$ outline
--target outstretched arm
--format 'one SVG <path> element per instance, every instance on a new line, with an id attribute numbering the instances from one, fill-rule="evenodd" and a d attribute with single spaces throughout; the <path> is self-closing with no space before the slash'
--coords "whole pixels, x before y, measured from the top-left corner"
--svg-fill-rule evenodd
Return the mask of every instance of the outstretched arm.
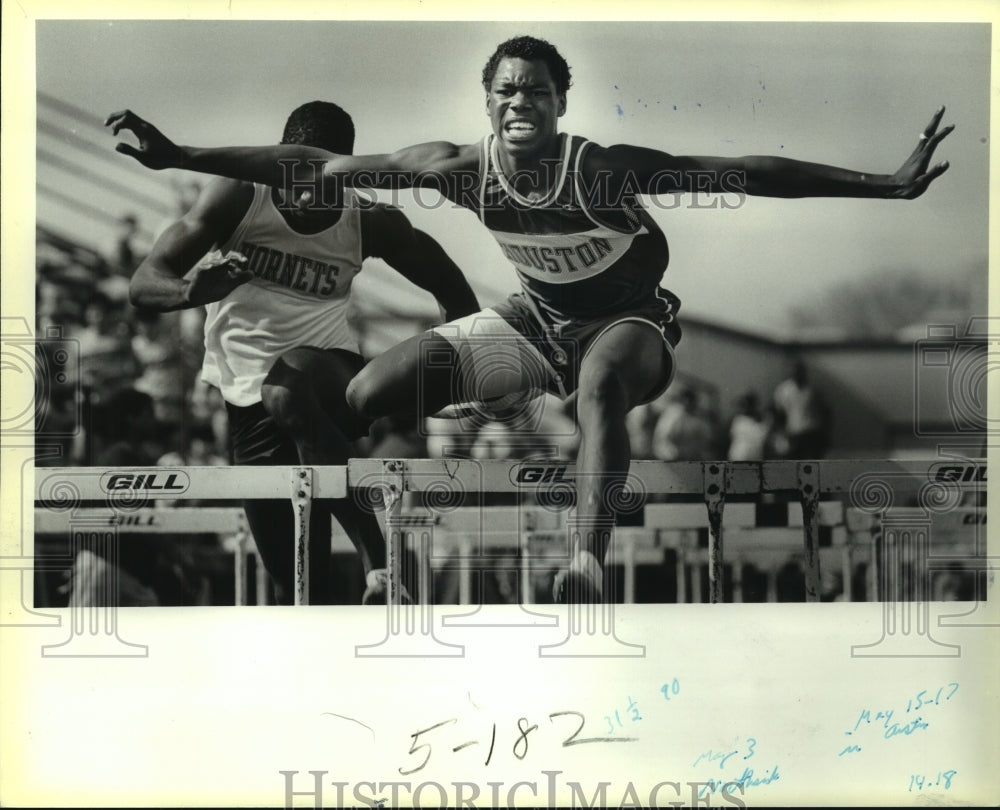
<path id="1" fill-rule="evenodd" d="M 178 168 L 320 195 L 324 185 L 342 185 L 373 188 L 408 188 L 416 186 L 434 187 L 442 190 L 442 177 L 467 163 L 474 150 L 444 142 L 434 142 L 409 147 L 390 154 L 362 155 L 338 155 L 319 148 L 294 144 L 254 147 L 200 148 L 175 144 L 152 125 L 129 110 L 110 114 L 105 123 L 115 135 L 124 130 L 133 132 L 139 141 L 137 147 L 122 141 L 117 144 L 116 151 L 134 158 L 146 167 L 154 169 Z"/>
<path id="2" fill-rule="evenodd" d="M 363 255 L 381 258 L 407 279 L 434 295 L 449 321 L 479 311 L 480 307 L 472 290 L 461 271 L 439 244 L 427 234 L 415 228 L 399 209 L 381 205 L 363 213 Z"/>
<path id="3" fill-rule="evenodd" d="M 223 299 L 234 289 L 254 277 L 242 267 L 246 260 L 237 254 L 225 256 L 217 252 L 205 256 L 215 245 L 224 242 L 237 226 L 248 208 L 253 194 L 252 186 L 221 179 L 208 185 L 189 212 L 167 228 L 157 240 L 150 253 L 136 270 L 130 282 L 129 297 L 134 306 L 164 311 L 190 308 Z"/>
<path id="4" fill-rule="evenodd" d="M 955 127 L 949 126 L 937 131 L 944 112 L 943 106 L 935 114 L 919 138 L 916 147 L 897 172 L 889 175 L 864 173 L 837 167 L 778 157 L 754 156 L 735 158 L 673 156 L 656 150 L 625 146 L 616 146 L 586 154 L 584 172 L 592 180 L 604 173 L 612 179 L 610 187 L 615 192 L 654 194 L 685 192 L 725 192 L 777 197 L 857 197 L 895 199 L 912 199 L 921 195 L 933 181 L 947 170 L 949 164 L 944 161 L 931 167 L 931 159 L 937 146 Z"/>

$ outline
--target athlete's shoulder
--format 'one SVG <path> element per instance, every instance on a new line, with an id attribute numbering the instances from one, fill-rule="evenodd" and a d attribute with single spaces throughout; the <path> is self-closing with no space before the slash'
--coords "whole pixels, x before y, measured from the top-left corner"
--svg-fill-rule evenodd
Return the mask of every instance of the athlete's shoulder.
<path id="1" fill-rule="evenodd" d="M 191 210 L 193 214 L 200 216 L 224 216 L 228 219 L 237 214 L 241 217 L 246 213 L 253 201 L 255 192 L 255 187 L 253 183 L 227 178 L 218 177 L 211 180 L 203 189 Z"/>
<path id="2" fill-rule="evenodd" d="M 605 146 L 586 139 L 581 139 L 580 149 L 583 149 L 581 167 L 586 172 L 592 172 L 624 169 L 628 167 L 629 154 L 633 147 L 622 144 L 616 144 L 609 146 Z"/>
<path id="3" fill-rule="evenodd" d="M 360 210 L 360 228 L 363 258 L 381 257 L 388 249 L 401 240 L 411 236 L 413 228 L 409 220 L 400 208 L 376 201 L 373 205 Z"/>
<path id="4" fill-rule="evenodd" d="M 253 184 L 224 178 L 215 178 L 204 186 L 192 206 L 178 220 L 176 224 L 211 235 L 218 243 L 224 242 L 235 230 L 250 210 L 254 200 L 255 188 Z"/>

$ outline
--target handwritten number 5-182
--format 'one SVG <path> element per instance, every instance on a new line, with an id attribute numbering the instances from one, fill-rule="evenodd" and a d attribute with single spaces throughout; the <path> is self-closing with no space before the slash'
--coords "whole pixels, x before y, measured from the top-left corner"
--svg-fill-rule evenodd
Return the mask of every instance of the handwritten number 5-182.
<path id="1" fill-rule="evenodd" d="M 523 760 L 527 754 L 528 748 L 528 734 L 538 728 L 537 724 L 527 726 L 528 720 L 522 716 L 517 723 L 520 734 L 513 746 L 513 753 L 519 760 Z M 521 747 L 520 753 L 518 750 L 519 744 Z"/>
<path id="2" fill-rule="evenodd" d="M 414 754 L 421 749 L 426 749 L 426 755 L 421 763 L 415 767 L 408 770 L 401 768 L 397 769 L 401 775 L 408 775 L 420 770 L 425 767 L 430 758 L 432 751 L 431 747 L 429 743 L 424 743 L 420 745 L 416 744 L 417 738 L 421 735 L 446 725 L 457 722 L 457 719 L 453 718 L 436 724 L 423 730 L 420 730 L 411 735 L 412 741 L 408 754 Z"/>

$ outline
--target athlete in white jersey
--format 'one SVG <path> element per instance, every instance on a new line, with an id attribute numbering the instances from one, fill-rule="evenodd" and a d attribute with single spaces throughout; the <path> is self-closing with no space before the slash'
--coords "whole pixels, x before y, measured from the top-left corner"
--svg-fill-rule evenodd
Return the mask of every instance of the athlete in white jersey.
<path id="1" fill-rule="evenodd" d="M 126 128 L 138 135 L 138 147 L 119 142 L 117 149 L 153 169 L 177 167 L 277 185 L 288 183 L 283 167 L 290 159 L 301 163 L 296 183 L 311 171 L 316 194 L 345 186 L 427 187 L 439 190 L 452 201 L 479 213 L 521 275 L 523 293 L 494 311 L 404 342 L 368 365 L 352 382 L 347 397 L 356 410 L 371 417 L 409 407 L 419 391 L 426 414 L 448 403 L 472 377 L 513 390 L 536 383 L 528 372 L 549 343 L 554 360 L 575 352 L 567 366 L 578 390 L 577 415 L 582 437 L 577 464 L 577 552 L 555 583 L 556 600 L 602 600 L 602 563 L 610 538 L 609 523 L 622 499 L 630 458 L 625 419 L 628 410 L 654 396 L 670 379 L 675 365 L 669 346 L 676 338 L 675 299 L 656 293 L 667 259 L 665 239 L 646 224 L 635 202 L 639 195 L 691 192 L 724 192 L 783 197 L 827 196 L 910 199 L 920 196 L 947 168 L 947 162 L 930 167 L 935 148 L 953 127 L 938 128 L 944 108 L 936 113 L 901 168 L 893 174 L 867 174 L 836 167 L 768 156 L 725 157 L 675 156 L 659 150 L 625 145 L 605 147 L 568 144 L 556 125 L 566 109 L 571 74 L 565 60 L 550 43 L 531 37 L 518 37 L 500 44 L 481 74 L 493 133 L 487 161 L 482 144 L 425 143 L 384 155 L 344 156 L 298 147 L 200 149 L 176 145 L 130 111 L 112 114 L 107 121 L 115 133 Z M 524 373 L 482 373 L 481 344 L 502 335 L 523 337 Z M 425 356 L 455 346 L 460 360 L 455 368 L 421 368 Z M 494 178 L 505 196 L 493 223 L 489 196 Z M 580 201 L 560 200 L 568 184 L 580 191 L 592 216 L 578 211 Z M 551 369 L 552 383 L 560 383 L 561 370 Z M 614 243 L 602 230 L 620 232 Z"/>
<path id="2" fill-rule="evenodd" d="M 236 253 L 244 258 L 243 269 L 252 275 L 250 282 L 233 290 L 226 298 L 206 305 L 204 380 L 220 389 L 228 403 L 245 407 L 261 401 L 261 386 L 276 359 L 289 350 L 305 345 L 358 353 L 358 342 L 346 319 L 352 282 L 362 267 L 361 209 L 349 190 L 339 221 L 316 233 L 296 232 L 275 205 L 273 189 L 255 184 L 252 199 L 244 218 L 220 248 L 222 254 Z"/>
<path id="3" fill-rule="evenodd" d="M 221 390 L 227 409 L 234 464 L 340 464 L 352 454 L 350 442 L 367 432 L 368 423 L 345 405 L 346 383 L 365 365 L 346 316 L 351 285 L 367 257 L 380 257 L 412 281 L 431 292 L 451 318 L 476 310 L 478 305 L 462 274 L 433 239 L 413 229 L 400 211 L 359 199 L 349 189 L 333 207 L 315 207 L 264 185 L 221 180 L 209 185 L 189 213 L 165 231 L 131 280 L 132 303 L 161 311 L 206 305 L 204 380 Z M 314 603 L 334 602 L 330 564 L 330 514 L 334 515 L 357 547 L 366 573 L 365 603 L 385 601 L 385 545 L 375 516 L 349 502 L 317 502 L 311 513 L 311 598 Z M 277 602 L 292 601 L 294 520 L 288 499 L 272 501 L 248 500 L 243 504 L 262 558 L 275 583 Z M 354 131 L 350 116 L 334 104 L 314 102 L 294 110 L 286 125 L 283 141 L 352 151 Z"/>

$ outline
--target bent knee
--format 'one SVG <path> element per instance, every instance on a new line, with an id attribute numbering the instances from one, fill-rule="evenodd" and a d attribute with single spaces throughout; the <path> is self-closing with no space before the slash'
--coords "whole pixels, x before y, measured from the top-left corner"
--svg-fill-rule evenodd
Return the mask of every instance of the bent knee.
<path id="1" fill-rule="evenodd" d="M 266 412 L 279 427 L 291 428 L 301 420 L 301 414 L 303 410 L 303 398 L 302 393 L 284 385 L 264 384 L 261 390 L 261 401 Z"/>
<path id="2" fill-rule="evenodd" d="M 351 379 L 347 386 L 345 395 L 348 406 L 357 415 L 368 418 L 373 418 L 377 417 L 376 397 L 377 393 L 372 374 L 366 369 L 364 369 Z"/>
<path id="3" fill-rule="evenodd" d="M 311 383 L 309 376 L 296 368 L 284 359 L 294 351 L 277 358 L 262 384 L 261 391 L 262 405 L 269 415 L 281 426 L 295 421 L 307 405 Z"/>

